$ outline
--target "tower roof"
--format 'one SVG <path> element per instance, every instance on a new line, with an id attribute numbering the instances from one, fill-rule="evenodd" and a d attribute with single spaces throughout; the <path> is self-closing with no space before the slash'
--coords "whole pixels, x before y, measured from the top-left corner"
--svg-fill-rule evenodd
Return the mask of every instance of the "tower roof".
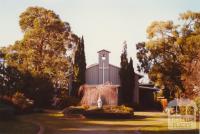
<path id="1" fill-rule="evenodd" d="M 110 51 L 103 49 L 97 52 L 98 53 L 102 52 L 106 52 L 110 53 Z"/>

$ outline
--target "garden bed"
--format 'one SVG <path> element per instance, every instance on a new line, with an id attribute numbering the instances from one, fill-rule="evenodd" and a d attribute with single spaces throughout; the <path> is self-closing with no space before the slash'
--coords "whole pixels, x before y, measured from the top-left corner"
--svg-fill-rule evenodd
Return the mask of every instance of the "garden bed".
<path id="1" fill-rule="evenodd" d="M 63 110 L 63 114 L 68 117 L 68 116 L 75 115 L 83 115 L 87 118 L 103 118 L 112 119 L 124 119 L 133 118 L 134 114 L 134 113 L 133 109 L 128 107 L 122 106 L 104 106 L 104 107 L 100 109 L 95 106 L 90 107 L 78 106 L 76 107 L 70 107 Z"/>
<path id="2" fill-rule="evenodd" d="M 86 110 L 84 114 L 83 115 L 87 118 L 100 118 L 115 119 L 115 118 L 118 119 L 122 119 L 133 118 L 134 113 L 132 108 L 127 107 L 123 106 L 104 106 L 102 109 L 94 108 Z"/>

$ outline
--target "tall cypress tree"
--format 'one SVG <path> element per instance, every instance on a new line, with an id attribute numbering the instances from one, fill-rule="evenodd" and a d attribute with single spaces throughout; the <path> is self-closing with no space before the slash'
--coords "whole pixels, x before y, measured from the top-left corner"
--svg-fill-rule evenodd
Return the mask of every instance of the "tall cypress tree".
<path id="1" fill-rule="evenodd" d="M 133 104 L 134 85 L 134 74 L 133 61 L 131 57 L 129 62 L 128 63 L 127 52 L 127 45 L 128 44 L 124 43 L 124 47 L 121 55 L 121 67 L 119 72 L 121 85 L 120 95 L 121 103 L 126 105 L 128 106 L 132 106 Z"/>
<path id="2" fill-rule="evenodd" d="M 85 81 L 86 75 L 85 77 L 86 65 L 85 50 L 84 46 L 85 48 L 84 43 L 84 39 L 82 35 L 81 42 L 81 49 L 80 56 L 81 54 L 80 58 L 81 62 L 80 60 L 80 81 L 81 85 L 84 84 L 85 84 L 86 80 Z"/>
<path id="3" fill-rule="evenodd" d="M 128 64 L 127 73 L 128 71 L 128 77 L 127 75 L 128 79 L 128 84 L 127 82 L 128 88 L 127 96 L 128 98 L 128 105 L 132 106 L 134 100 L 133 99 L 134 94 L 135 80 L 134 76 L 135 76 L 133 65 L 133 61 L 131 57 L 130 60 Z"/>
<path id="4" fill-rule="evenodd" d="M 121 103 L 123 104 L 127 104 L 128 100 L 127 96 L 128 90 L 128 84 L 127 86 L 128 80 L 128 76 L 127 78 L 128 74 L 128 70 L 127 72 L 128 66 L 127 51 L 127 45 L 128 44 L 124 43 L 123 52 L 122 50 L 121 59 L 121 64 L 120 62 L 121 67 L 119 72 L 120 78 L 120 83 L 121 81 L 120 86 L 121 84 L 120 95 Z"/>
<path id="5" fill-rule="evenodd" d="M 86 63 L 85 55 L 84 44 L 84 38 L 82 37 L 79 42 L 77 46 L 77 48 L 75 52 L 74 63 L 73 69 L 74 71 L 72 86 L 72 96 L 76 96 L 76 98 L 78 94 L 78 90 L 81 85 L 85 83 L 85 79 Z"/>

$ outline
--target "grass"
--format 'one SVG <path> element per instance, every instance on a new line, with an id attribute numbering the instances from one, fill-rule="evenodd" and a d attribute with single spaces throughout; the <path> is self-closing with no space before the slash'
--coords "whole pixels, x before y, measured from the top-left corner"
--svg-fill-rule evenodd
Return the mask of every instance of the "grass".
<path id="1" fill-rule="evenodd" d="M 0 121 L 0 134 L 36 134 L 38 131 L 38 126 L 37 126 L 32 123 L 27 122 L 23 121 L 21 121 L 21 120 L 17 118 L 15 119 L 4 121 Z"/>
<path id="2" fill-rule="evenodd" d="M 21 120 L 17 120 L 14 122 L 8 122 L 2 126 L 2 122 L 0 122 L 0 131 L 5 132 L 2 134 L 13 134 L 12 132 L 16 132 L 14 134 L 31 134 L 30 132 L 34 133 L 37 128 L 32 124 L 30 123 L 24 123 L 26 122 L 30 122 L 32 121 L 41 123 L 45 129 L 44 134 L 100 134 L 198 134 L 198 130 L 184 131 L 172 131 L 168 130 L 167 123 L 167 118 L 165 114 L 158 112 L 135 112 L 135 116 L 134 119 L 112 119 L 107 120 L 103 119 L 102 120 L 98 119 L 99 120 L 89 119 L 72 119 L 64 117 L 62 114 L 55 113 L 49 114 L 44 113 L 38 114 L 33 114 L 21 116 L 18 118 Z M 14 126 L 12 131 L 11 130 L 9 126 L 12 126 L 10 125 Z"/>
<path id="3" fill-rule="evenodd" d="M 0 114 L 0 134 L 36 134 L 38 131 L 39 126 L 38 128 L 38 126 L 32 123 L 28 122 L 24 120 L 21 120 L 20 117 L 12 117 L 15 115 L 11 112 L 14 112 L 14 108 L 12 111 L 12 107 L 9 106 L 1 102 L 0 103 L 0 110 L 4 110 L 0 112 L 1 116 Z"/>
<path id="4" fill-rule="evenodd" d="M 167 123 L 167 117 L 165 114 L 158 112 L 135 112 L 135 116 L 134 119 L 111 119 L 107 120 L 103 119 L 102 120 L 86 119 L 72 119 L 66 118 L 61 114 L 35 114 L 22 117 L 26 119 L 33 119 L 41 123 L 45 128 L 45 134 L 94 134 L 113 134 L 117 133 L 130 134 L 135 134 L 136 132 L 140 132 L 137 134 L 198 134 L 198 130 L 184 131 L 172 131 L 168 130 Z"/>
<path id="5" fill-rule="evenodd" d="M 11 109 L 13 108 L 1 102 L 0 103 L 0 111 L 1 109 L 0 114 L 1 114 L 0 117 L 0 134 L 36 134 L 38 130 L 38 126 L 34 125 L 34 124 L 29 122 L 23 121 L 18 117 L 12 117 L 14 116 L 13 111 L 14 113 L 14 109 Z"/>

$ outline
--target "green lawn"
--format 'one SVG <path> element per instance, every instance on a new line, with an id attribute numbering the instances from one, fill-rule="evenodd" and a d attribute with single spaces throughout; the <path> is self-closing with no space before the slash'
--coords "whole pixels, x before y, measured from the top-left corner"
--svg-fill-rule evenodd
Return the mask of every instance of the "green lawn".
<path id="1" fill-rule="evenodd" d="M 63 117 L 62 114 L 33 114 L 21 116 L 20 115 L 19 120 L 4 122 L 0 122 L 0 130 L 2 134 L 29 134 L 36 133 L 37 127 L 30 122 L 39 122 L 43 126 L 45 130 L 44 133 L 47 134 L 198 134 L 198 130 L 186 131 L 172 131 L 168 130 L 167 125 L 167 118 L 165 114 L 157 112 L 136 112 L 135 114 L 135 118 L 133 119 L 121 120 L 116 119 L 116 120 L 103 120 L 81 119 L 71 119 Z M 28 122 L 30 123 L 25 123 Z"/>
<path id="2" fill-rule="evenodd" d="M 13 115 L 14 109 L 11 107 L 1 102 L 0 103 L 0 110 L 3 110 L 0 113 L 1 114 L 0 117 L 0 134 L 36 134 L 38 132 L 39 128 L 38 126 L 32 123 L 28 122 L 22 120 L 21 117 L 12 117 Z M 7 119 L 7 118 L 3 120 L 4 117 L 10 117 L 10 119 Z"/>
<path id="3" fill-rule="evenodd" d="M 20 121 L 22 120 L 17 118 L 16 119 L 5 121 L 0 121 L 0 134 L 36 134 L 38 132 L 39 128 L 39 127 L 29 122 Z"/>

